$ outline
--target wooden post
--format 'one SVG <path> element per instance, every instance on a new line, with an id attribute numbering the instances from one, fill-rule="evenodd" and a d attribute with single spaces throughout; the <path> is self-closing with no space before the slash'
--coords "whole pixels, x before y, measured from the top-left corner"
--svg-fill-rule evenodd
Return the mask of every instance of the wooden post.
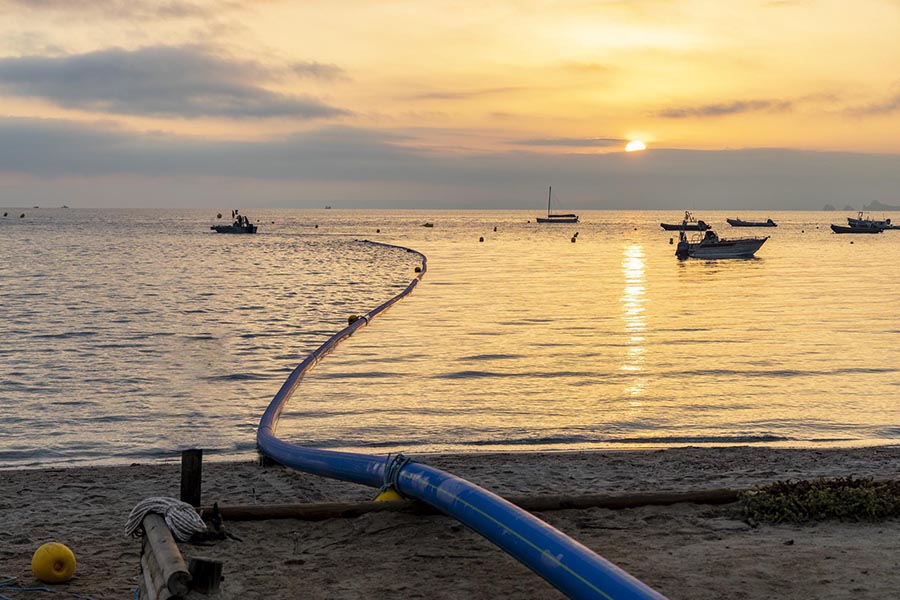
<path id="1" fill-rule="evenodd" d="M 180 497 L 181 501 L 188 503 L 195 507 L 200 506 L 201 501 L 202 467 L 202 449 L 190 449 L 182 451 L 182 463 Z"/>
<path id="2" fill-rule="evenodd" d="M 170 593 L 175 596 L 183 596 L 187 594 L 190 588 L 191 576 L 187 569 L 182 556 L 164 519 L 160 514 L 150 513 L 143 518 L 143 525 L 145 538 L 155 559 L 167 588 Z"/>

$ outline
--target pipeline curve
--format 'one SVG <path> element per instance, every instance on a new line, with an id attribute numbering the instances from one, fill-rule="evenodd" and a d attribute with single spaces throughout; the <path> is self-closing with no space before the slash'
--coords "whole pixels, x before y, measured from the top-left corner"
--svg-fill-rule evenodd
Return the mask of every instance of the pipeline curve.
<path id="1" fill-rule="evenodd" d="M 427 259 L 424 254 L 408 248 L 368 241 L 362 242 L 409 252 L 421 257 L 421 270 L 403 291 L 333 335 L 295 368 L 278 391 L 261 418 L 257 433 L 257 445 L 262 454 L 283 465 L 310 473 L 378 488 L 391 488 L 403 496 L 419 500 L 456 519 L 500 547 L 569 597 L 575 599 L 632 600 L 666 600 L 662 595 L 618 567 L 536 517 L 487 490 L 447 472 L 407 459 L 401 455 L 384 457 L 303 447 L 279 439 L 276 435 L 278 420 L 287 402 L 291 399 L 304 375 L 345 339 L 370 323 L 372 319 L 412 292 L 427 271 Z"/>

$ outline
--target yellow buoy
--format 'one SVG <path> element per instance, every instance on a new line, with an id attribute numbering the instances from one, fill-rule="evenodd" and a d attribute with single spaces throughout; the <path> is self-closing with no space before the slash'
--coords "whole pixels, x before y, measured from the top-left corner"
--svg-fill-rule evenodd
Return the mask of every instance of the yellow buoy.
<path id="1" fill-rule="evenodd" d="M 405 499 L 401 495 L 394 490 L 389 488 L 379 493 L 375 498 L 374 501 L 378 502 L 391 501 L 397 501 Z"/>
<path id="2" fill-rule="evenodd" d="M 76 560 L 74 554 L 66 545 L 56 542 L 50 542 L 44 544 L 37 549 L 32 558 L 32 572 L 37 579 L 49 583 L 62 583 L 70 580 L 76 571 Z"/>

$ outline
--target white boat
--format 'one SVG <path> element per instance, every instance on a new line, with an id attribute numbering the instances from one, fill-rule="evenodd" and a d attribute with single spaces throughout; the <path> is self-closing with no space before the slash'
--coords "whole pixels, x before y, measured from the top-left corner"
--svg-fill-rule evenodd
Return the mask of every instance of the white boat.
<path id="1" fill-rule="evenodd" d="M 884 230 L 885 229 L 900 229 L 900 226 L 891 225 L 891 219 L 877 220 L 869 218 L 867 214 L 862 211 L 859 211 L 856 218 L 847 217 L 848 225 L 852 228 L 875 228 Z"/>
<path id="2" fill-rule="evenodd" d="M 537 217 L 536 219 L 537 223 L 579 223 L 579 217 L 575 214 L 569 214 L 551 213 L 551 208 L 552 186 L 550 186 L 548 193 L 548 202 L 547 217 Z"/>
<path id="3" fill-rule="evenodd" d="M 715 232 L 710 229 L 701 235 L 695 235 L 689 241 L 684 230 L 680 232 L 680 240 L 676 248 L 676 257 L 681 258 L 718 259 L 751 258 L 769 238 L 769 236 L 752 238 L 725 239 L 719 238 Z"/>

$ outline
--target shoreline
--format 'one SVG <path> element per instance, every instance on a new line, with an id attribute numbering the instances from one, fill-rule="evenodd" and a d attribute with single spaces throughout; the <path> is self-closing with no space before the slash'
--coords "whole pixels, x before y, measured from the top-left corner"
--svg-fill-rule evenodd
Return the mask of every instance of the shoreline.
<path id="1" fill-rule="evenodd" d="M 736 512 L 736 505 L 713 506 L 681 504 L 620 510 L 591 509 L 544 512 L 538 516 L 672 598 L 802 598 L 889 597 L 900 585 L 900 524 L 895 520 L 873 523 L 822 522 L 805 525 L 747 525 Z M 293 520 L 227 523 L 225 528 L 238 537 L 207 547 L 183 546 L 184 555 L 203 555 L 223 559 L 225 580 L 218 598 L 354 598 L 374 594 L 430 598 L 562 598 L 560 593 L 486 541 L 447 517 L 376 512 L 356 518 L 312 522 Z M 471 481 L 501 495 L 651 492 L 750 487 L 779 480 L 845 476 L 894 479 L 900 471 L 900 445 L 845 449 L 787 449 L 730 447 L 623 451 L 579 451 L 417 455 L 417 459 Z M 180 459 L 169 463 L 7 470 L 0 481 L 0 576 L 18 576 L 20 585 L 31 584 L 30 556 L 41 543 L 58 540 L 72 547 L 79 564 L 74 581 L 55 587 L 100 599 L 131 597 L 138 573 L 139 541 L 125 537 L 123 527 L 131 508 L 146 496 L 179 496 Z M 226 505 L 364 501 L 373 499 L 376 490 L 272 466 L 213 460 L 203 464 L 203 502 Z"/>

